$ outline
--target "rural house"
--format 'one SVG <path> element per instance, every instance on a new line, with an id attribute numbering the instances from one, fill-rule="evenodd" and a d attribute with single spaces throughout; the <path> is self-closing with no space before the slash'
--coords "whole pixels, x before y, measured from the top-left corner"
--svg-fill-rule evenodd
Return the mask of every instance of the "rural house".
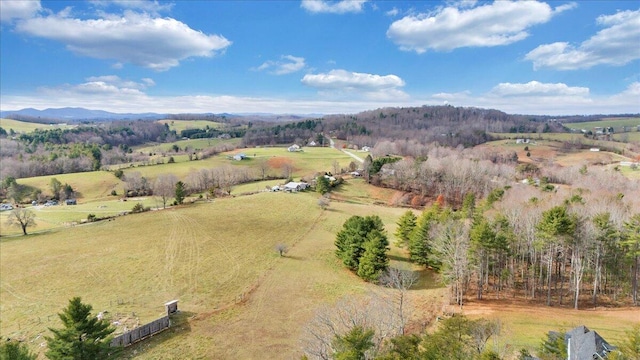
<path id="1" fill-rule="evenodd" d="M 284 191 L 294 192 L 297 191 L 301 191 L 307 189 L 309 185 L 307 183 L 301 182 L 290 182 L 286 184 L 285 184 L 283 188 Z"/>
<path id="2" fill-rule="evenodd" d="M 567 360 L 574 360 L 606 359 L 608 354 L 616 348 L 605 341 L 597 332 L 589 330 L 586 326 L 581 325 L 564 334 L 564 339 L 567 346 Z M 549 334 L 558 337 L 563 335 L 556 332 L 551 332 Z"/>

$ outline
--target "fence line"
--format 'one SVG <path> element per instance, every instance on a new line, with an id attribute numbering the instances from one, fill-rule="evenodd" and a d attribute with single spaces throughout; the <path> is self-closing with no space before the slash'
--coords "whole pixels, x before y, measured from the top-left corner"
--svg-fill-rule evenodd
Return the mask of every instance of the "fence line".
<path id="1" fill-rule="evenodd" d="M 169 328 L 170 324 L 169 316 L 167 315 L 163 317 L 141 326 L 131 330 L 116 337 L 111 341 L 110 346 L 115 347 L 119 346 L 126 347 L 144 339 L 150 336 L 152 336 Z"/>

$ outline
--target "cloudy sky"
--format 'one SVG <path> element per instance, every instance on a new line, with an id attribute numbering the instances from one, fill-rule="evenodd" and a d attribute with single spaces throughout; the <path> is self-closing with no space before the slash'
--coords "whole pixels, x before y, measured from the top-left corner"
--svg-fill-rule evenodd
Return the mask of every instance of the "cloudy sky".
<path id="1" fill-rule="evenodd" d="M 389 106 L 451 105 L 493 108 L 510 113 L 562 115 L 567 114 L 640 113 L 640 2 L 636 1 L 426 1 L 309 0 L 295 1 L 186 1 L 112 0 L 60 1 L 0 0 L 0 109 L 9 111 L 24 108 L 81 107 L 118 112 L 197 112 L 330 114 L 355 112 Z"/>

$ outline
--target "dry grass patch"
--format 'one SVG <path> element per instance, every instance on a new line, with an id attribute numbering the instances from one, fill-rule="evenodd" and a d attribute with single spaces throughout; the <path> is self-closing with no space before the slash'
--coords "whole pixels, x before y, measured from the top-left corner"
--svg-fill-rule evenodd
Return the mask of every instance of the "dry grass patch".
<path id="1" fill-rule="evenodd" d="M 492 300 L 484 300 L 482 301 L 470 301 L 465 304 L 463 313 L 473 318 L 480 318 L 499 319 L 502 325 L 502 333 L 501 340 L 513 353 L 522 348 L 527 348 L 535 353 L 548 332 L 562 330 L 567 331 L 579 325 L 584 325 L 600 334 L 610 343 L 614 345 L 620 342 L 625 336 L 624 331 L 629 329 L 640 321 L 640 314 L 636 308 L 604 308 L 577 310 L 559 307 L 549 307 L 542 305 L 527 304 L 526 301 Z"/>

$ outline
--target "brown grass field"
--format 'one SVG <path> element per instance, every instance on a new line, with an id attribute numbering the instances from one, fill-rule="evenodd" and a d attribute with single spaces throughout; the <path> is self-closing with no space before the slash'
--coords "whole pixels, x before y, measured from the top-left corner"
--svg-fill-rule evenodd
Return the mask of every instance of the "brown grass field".
<path id="1" fill-rule="evenodd" d="M 333 193 L 329 209 L 322 211 L 317 204 L 318 195 L 312 192 L 294 193 L 263 193 L 199 202 L 169 209 L 118 217 L 114 220 L 68 227 L 52 221 L 46 231 L 28 236 L 3 236 L 0 240 L 0 337 L 22 340 L 43 358 L 47 327 L 59 327 L 57 315 L 72 296 L 80 296 L 98 312 L 106 310 L 111 320 L 121 321 L 118 331 L 150 321 L 162 315 L 165 301 L 178 299 L 180 311 L 170 329 L 127 349 L 122 357 L 140 359 L 299 359 L 302 354 L 300 340 L 302 330 L 318 309 L 346 296 L 356 297 L 378 288 L 361 280 L 343 268 L 334 255 L 334 239 L 345 220 L 352 215 L 379 215 L 384 222 L 392 244 L 397 220 L 406 209 L 391 206 L 400 193 L 392 190 L 372 187 L 360 179 L 349 179 Z M 461 311 L 472 317 L 500 317 L 504 333 L 493 346 L 510 355 L 524 346 L 534 351 L 548 330 L 568 329 L 583 323 L 615 344 L 632 325 L 640 321 L 640 312 L 630 308 L 573 310 L 490 298 L 481 302 L 471 301 Z M 438 283 L 434 273 L 422 270 L 419 285 L 408 294 L 415 309 L 410 328 L 417 331 L 429 324 L 434 313 L 446 307 L 447 292 Z M 87 173 L 58 179 L 63 182 L 78 181 L 78 186 L 87 186 L 85 192 L 98 198 L 118 180 L 110 173 Z M 281 156 L 288 157 L 304 171 L 334 160 L 347 164 L 350 160 L 342 152 L 329 153 L 329 149 Z M 392 247 L 392 264 L 406 264 L 406 252 Z M 274 248 L 279 242 L 291 247 L 286 256 L 280 257 Z M 88 211 L 101 204 L 112 205 L 106 199 L 91 202 L 88 197 Z M 256 149 L 256 156 L 273 157 L 269 149 Z M 169 171 L 169 165 L 139 167 Z M 107 180 L 91 188 L 89 184 L 99 178 Z M 49 179 L 31 179 L 35 183 L 47 185 Z M 84 176 L 97 176 L 92 180 L 80 180 Z"/>

